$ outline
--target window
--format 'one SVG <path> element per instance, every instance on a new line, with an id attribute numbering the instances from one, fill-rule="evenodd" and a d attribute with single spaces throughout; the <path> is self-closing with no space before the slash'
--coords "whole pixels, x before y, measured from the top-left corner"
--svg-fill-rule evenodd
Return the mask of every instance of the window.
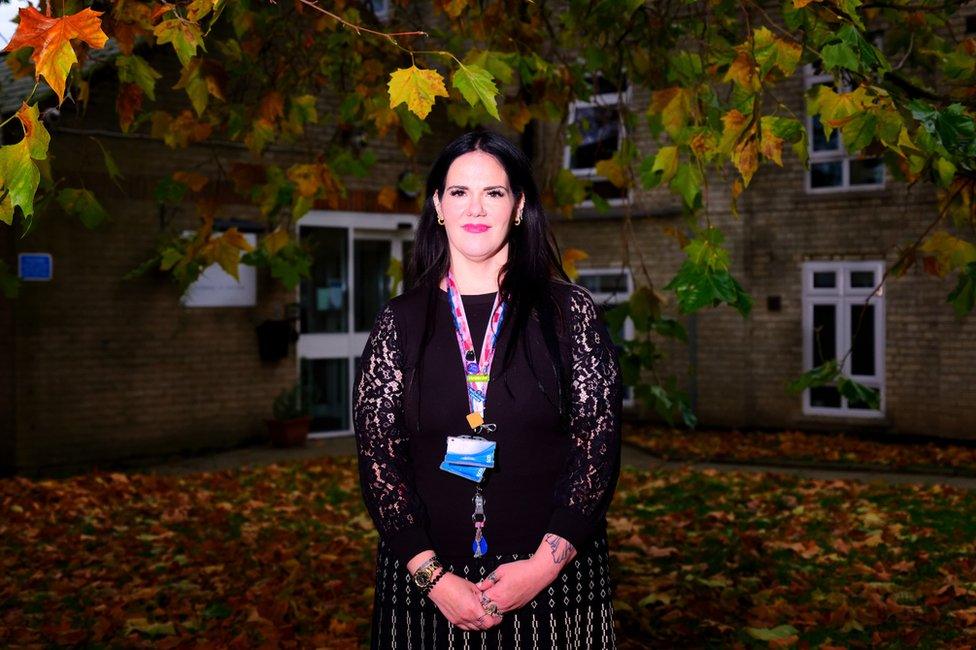
<path id="1" fill-rule="evenodd" d="M 391 4 L 390 0 L 367 0 L 367 5 L 373 12 L 377 19 L 381 22 L 386 22 L 389 20 L 391 11 Z"/>
<path id="2" fill-rule="evenodd" d="M 578 177 L 591 181 L 591 192 L 599 196 L 612 205 L 624 204 L 629 196 L 627 190 L 616 187 L 611 182 L 597 174 L 595 167 L 598 161 L 611 158 L 619 149 L 624 130 L 620 112 L 621 105 L 629 102 L 631 92 L 625 78 L 619 87 L 599 74 L 595 80 L 587 78 L 593 85 L 594 94 L 586 100 L 576 100 L 569 106 L 568 126 L 572 135 L 578 133 L 578 141 L 565 145 L 563 166 Z M 593 207 L 593 202 L 589 200 L 582 202 L 579 207 Z"/>
<path id="3" fill-rule="evenodd" d="M 828 262 L 806 262 L 803 266 L 803 369 L 807 371 L 831 359 L 840 359 L 851 349 L 841 369 L 843 374 L 876 391 L 880 398 L 880 411 L 867 408 L 867 404 L 850 402 L 832 385 L 808 388 L 803 395 L 803 413 L 809 414 L 841 415 L 851 417 L 878 417 L 884 414 L 884 343 L 885 329 L 884 286 L 872 295 L 884 272 L 884 263 L 880 261 L 832 261 Z"/>
<path id="4" fill-rule="evenodd" d="M 867 158 L 851 156 L 845 149 L 838 128 L 832 131 L 830 138 L 827 138 L 818 116 L 807 116 L 807 131 L 809 135 L 809 146 L 810 168 L 806 175 L 806 190 L 813 193 L 859 189 L 884 188 L 885 174 L 883 160 L 878 157 Z M 832 85 L 836 82 L 831 74 L 823 74 L 820 68 L 808 63 L 804 68 L 804 85 L 806 90 L 821 85 Z M 838 88 L 836 92 L 849 92 L 849 86 L 845 83 Z"/>
<path id="5" fill-rule="evenodd" d="M 628 300 L 633 290 L 633 281 L 629 270 L 605 268 L 597 269 L 580 269 L 576 283 L 584 287 L 589 291 L 598 307 L 603 311 L 613 308 L 621 302 Z M 624 340 L 631 340 L 634 335 L 634 325 L 630 318 L 626 318 L 621 332 L 617 332 Z M 623 405 L 632 406 L 634 402 L 632 386 L 624 386 Z"/>

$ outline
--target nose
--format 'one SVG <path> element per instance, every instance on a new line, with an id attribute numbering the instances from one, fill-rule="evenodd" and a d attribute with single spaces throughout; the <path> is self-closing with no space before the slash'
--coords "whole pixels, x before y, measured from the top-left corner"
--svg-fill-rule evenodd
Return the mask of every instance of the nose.
<path id="1" fill-rule="evenodd" d="M 468 209 L 468 215 L 473 216 L 483 216 L 484 214 L 482 196 L 472 192 L 469 200 Z"/>

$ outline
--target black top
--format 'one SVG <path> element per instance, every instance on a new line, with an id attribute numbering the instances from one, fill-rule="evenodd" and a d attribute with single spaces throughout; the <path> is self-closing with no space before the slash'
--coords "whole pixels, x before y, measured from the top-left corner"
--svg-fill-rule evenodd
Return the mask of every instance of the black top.
<path id="1" fill-rule="evenodd" d="M 537 321 L 530 320 L 525 338 L 507 370 L 502 367 L 511 332 L 511 313 L 506 314 L 490 375 L 485 412 L 485 421 L 495 423 L 496 463 L 483 480 L 486 513 L 485 536 L 490 554 L 533 553 L 547 531 L 560 535 L 578 549 L 605 525 L 605 515 L 619 475 L 621 386 L 617 352 L 588 292 L 579 286 L 555 281 L 552 287 L 563 315 L 558 344 L 563 365 L 570 377 L 568 428 L 560 425 L 558 376 Z M 422 359 L 418 359 L 430 292 L 421 286 L 396 297 L 381 309 L 365 348 L 355 387 L 354 420 L 364 501 L 382 538 L 404 562 L 430 547 L 442 558 L 470 558 L 474 530 L 471 518 L 476 483 L 438 469 L 446 451 L 446 436 L 472 433 L 464 417 L 469 411 L 465 380 L 446 292 L 438 289 L 432 336 Z M 495 293 L 461 296 L 476 350 L 479 354 Z"/>

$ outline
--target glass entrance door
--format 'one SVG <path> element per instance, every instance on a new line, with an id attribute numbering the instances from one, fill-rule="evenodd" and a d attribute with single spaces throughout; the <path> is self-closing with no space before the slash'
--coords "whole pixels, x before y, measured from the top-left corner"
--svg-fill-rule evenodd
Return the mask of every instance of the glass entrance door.
<path id="1" fill-rule="evenodd" d="M 402 261 L 413 239 L 416 217 L 409 215 L 316 212 L 303 217 L 298 228 L 299 239 L 310 247 L 313 257 L 311 278 L 300 283 L 301 326 L 298 347 L 300 381 L 311 408 L 313 436 L 325 437 L 352 434 L 352 388 L 360 357 L 379 310 L 391 296 L 392 284 L 388 272 L 392 260 Z"/>

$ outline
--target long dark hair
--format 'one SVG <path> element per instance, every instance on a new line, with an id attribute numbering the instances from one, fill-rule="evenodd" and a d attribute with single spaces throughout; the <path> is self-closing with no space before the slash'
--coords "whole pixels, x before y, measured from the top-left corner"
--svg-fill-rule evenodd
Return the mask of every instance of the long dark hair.
<path id="1" fill-rule="evenodd" d="M 556 321 L 562 321 L 561 311 L 552 291 L 552 280 L 571 282 L 563 269 L 558 246 L 541 203 L 529 160 L 522 150 L 500 134 L 487 130 L 475 130 L 462 135 L 446 146 L 432 165 L 427 180 L 425 199 L 413 247 L 412 257 L 405 270 L 407 285 L 426 288 L 429 293 L 425 333 L 422 339 L 418 363 L 423 357 L 423 351 L 433 334 L 434 308 L 441 279 L 447 275 L 451 262 L 446 230 L 437 223 L 433 199 L 434 192 L 443 197 L 447 172 L 455 159 L 468 152 L 481 151 L 495 157 L 505 170 L 516 202 L 524 195 L 524 204 L 520 226 L 510 226 L 508 236 L 508 259 L 500 271 L 501 279 L 499 290 L 507 303 L 503 329 L 513 328 L 502 362 L 502 374 L 509 367 L 530 320 L 534 315 L 538 319 L 560 383 L 559 412 L 564 415 L 566 394 L 563 369 L 556 334 Z M 538 380 L 528 347 L 523 345 L 530 367 Z"/>

